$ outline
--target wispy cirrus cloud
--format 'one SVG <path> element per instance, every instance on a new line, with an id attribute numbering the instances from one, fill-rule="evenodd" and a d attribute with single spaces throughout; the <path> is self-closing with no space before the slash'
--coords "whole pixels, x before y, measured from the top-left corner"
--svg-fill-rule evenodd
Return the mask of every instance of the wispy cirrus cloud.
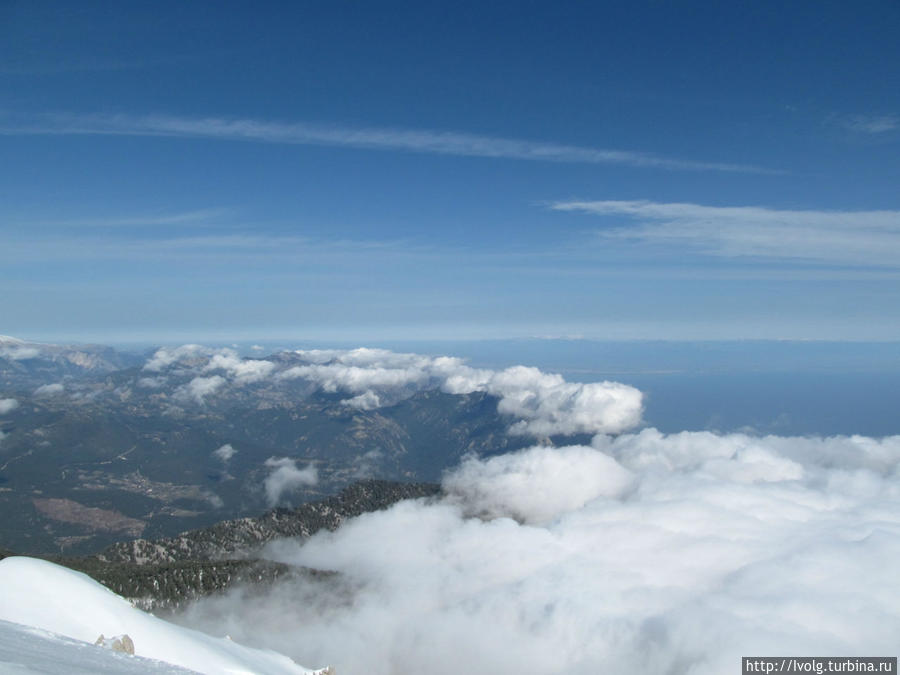
<path id="1" fill-rule="evenodd" d="M 708 254 L 731 257 L 748 256 L 778 259 L 794 259 L 845 265 L 874 265 L 890 267 L 900 267 L 900 210 L 860 211 L 791 210 L 751 206 L 719 207 L 687 203 L 660 203 L 648 201 L 606 201 L 562 201 L 551 204 L 552 209 L 619 218 L 619 225 L 602 231 L 603 238 L 631 239 L 649 243 L 689 246 Z"/>
<path id="2" fill-rule="evenodd" d="M 900 116 L 896 115 L 855 115 L 843 120 L 843 126 L 851 131 L 873 135 L 882 134 L 900 129 Z"/>
<path id="3" fill-rule="evenodd" d="M 123 236 L 110 236 L 107 230 L 100 229 L 98 234 L 81 232 L 76 235 L 65 233 L 34 234 L 30 232 L 7 236 L 0 251 L 0 262 L 19 263 L 38 261 L 46 262 L 123 260 L 134 261 L 215 261 L 219 263 L 291 261 L 298 262 L 372 261 L 373 253 L 395 260 L 435 255 L 433 250 L 423 246 L 416 246 L 402 241 L 331 240 L 289 235 L 236 233 L 230 234 L 203 234 L 187 233 L 181 236 L 135 236 L 128 229 Z"/>
<path id="4" fill-rule="evenodd" d="M 75 225 L 116 226 L 141 226 L 164 225 L 201 225 L 228 215 L 229 211 L 223 208 L 209 208 L 175 213 L 152 214 L 115 219 L 101 219 L 90 221 L 76 221 L 71 224 Z"/>
<path id="5" fill-rule="evenodd" d="M 59 220 L 38 221 L 29 224 L 34 226 L 63 228 L 74 227 L 104 228 L 133 227 L 170 226 L 200 227 L 219 224 L 222 218 L 227 218 L 231 213 L 230 209 L 223 208 L 205 208 L 186 211 L 172 212 L 148 213 L 116 217 L 78 218 Z"/>
<path id="6" fill-rule="evenodd" d="M 160 115 L 139 116 L 123 115 L 63 115 L 55 114 L 0 122 L 0 135 L 111 135 L 201 138 L 235 141 L 250 141 L 285 144 L 330 146 L 462 156 L 571 163 L 610 164 L 671 170 L 765 173 L 782 173 L 774 170 L 749 165 L 703 161 L 666 157 L 644 152 L 595 148 L 556 143 L 494 137 L 460 132 L 393 128 L 354 128 L 298 122 L 288 123 L 241 119 L 207 118 L 190 118 Z"/>

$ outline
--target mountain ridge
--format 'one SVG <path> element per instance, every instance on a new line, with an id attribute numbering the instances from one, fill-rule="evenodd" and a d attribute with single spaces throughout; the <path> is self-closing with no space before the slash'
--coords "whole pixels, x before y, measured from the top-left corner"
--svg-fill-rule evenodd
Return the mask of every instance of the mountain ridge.
<path id="1" fill-rule="evenodd" d="M 332 576 L 330 572 L 278 563 L 260 558 L 259 551 L 266 543 L 281 538 L 306 539 L 322 529 L 333 531 L 348 518 L 387 508 L 401 500 L 431 498 L 440 494 L 440 486 L 435 484 L 366 480 L 347 486 L 338 494 L 291 509 L 279 508 L 270 510 L 258 516 L 219 522 L 211 527 L 187 531 L 176 536 L 157 540 L 136 539 L 115 544 L 96 555 L 80 557 L 48 556 L 48 560 L 85 573 L 141 609 L 149 611 L 173 611 L 204 595 L 217 594 L 236 586 L 265 586 L 299 576 L 322 581 Z M 17 555 L 11 551 L 0 549 L 0 559 Z"/>

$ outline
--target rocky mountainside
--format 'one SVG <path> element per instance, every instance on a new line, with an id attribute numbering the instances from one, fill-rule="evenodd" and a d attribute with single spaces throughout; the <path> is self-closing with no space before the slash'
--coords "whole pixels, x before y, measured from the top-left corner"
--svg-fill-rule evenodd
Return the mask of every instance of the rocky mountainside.
<path id="1" fill-rule="evenodd" d="M 261 560 L 255 555 L 265 543 L 280 538 L 306 538 L 321 529 L 334 530 L 347 518 L 386 508 L 400 500 L 436 496 L 440 491 L 439 485 L 422 483 L 414 484 L 372 480 L 365 480 L 346 487 L 340 494 L 292 509 L 274 509 L 258 517 L 220 522 L 211 527 L 182 533 L 175 537 L 153 540 L 126 541 L 111 546 L 98 555 L 75 558 L 54 556 L 47 559 L 85 573 L 142 609 L 157 611 L 175 610 L 201 595 L 218 593 L 237 585 L 268 585 L 299 576 L 326 581 L 333 573 Z M 0 559 L 14 554 L 0 549 Z"/>
<path id="2" fill-rule="evenodd" d="M 267 512 L 261 516 L 224 521 L 207 528 L 184 532 L 174 537 L 153 540 L 139 539 L 117 543 L 97 554 L 96 559 L 102 562 L 142 565 L 159 565 L 189 561 L 218 561 L 239 558 L 252 558 L 265 543 L 280 538 L 306 538 L 322 529 L 333 531 L 345 520 L 368 512 L 384 509 L 401 500 L 437 496 L 440 492 L 440 485 L 428 483 L 404 483 L 374 480 L 366 480 L 352 484 L 335 496 L 302 505 L 293 509 L 278 508 Z"/>
<path id="3" fill-rule="evenodd" d="M 314 387 L 304 378 L 240 379 L 256 369 L 311 367 L 309 357 L 287 352 L 260 359 L 233 359 L 225 364 L 238 372 L 233 383 L 207 369 L 216 357 L 196 357 L 188 350 L 181 360 L 159 366 L 151 359 L 120 354 L 106 348 L 42 345 L 6 339 L 0 343 L 0 519 L 0 546 L 27 553 L 85 555 L 127 538 L 155 539 L 253 514 L 275 506 L 291 506 L 318 499 L 366 477 L 406 481 L 436 481 L 466 453 L 489 455 L 528 445 L 530 438 L 507 434 L 510 418 L 498 412 L 497 398 L 485 392 L 450 394 L 433 387 L 407 391 L 377 407 L 349 405 L 344 394 Z"/>
<path id="4" fill-rule="evenodd" d="M 30 342 L 7 336 L 0 335 L 0 388 L 15 389 L 25 386 L 34 388 L 59 382 L 67 378 L 110 373 L 121 369 L 139 365 L 144 359 L 139 355 L 124 353 L 103 345 L 84 345 L 72 346 Z"/>

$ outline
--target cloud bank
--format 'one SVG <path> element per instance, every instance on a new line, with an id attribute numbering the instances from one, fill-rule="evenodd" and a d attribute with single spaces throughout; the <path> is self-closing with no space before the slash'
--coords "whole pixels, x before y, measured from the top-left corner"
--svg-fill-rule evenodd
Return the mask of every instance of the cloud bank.
<path id="1" fill-rule="evenodd" d="M 469 458 L 445 478 L 445 498 L 402 502 L 387 511 L 367 514 L 302 543 L 284 541 L 269 550 L 272 559 L 341 572 L 339 577 L 320 583 L 298 581 L 255 596 L 243 591 L 201 601 L 179 620 L 267 647 L 290 645 L 294 659 L 333 662 L 339 672 L 457 674 L 461 672 L 586 675 L 599 672 L 716 674 L 738 670 L 742 654 L 893 655 L 900 626 L 900 593 L 893 563 L 900 554 L 900 436 L 877 439 L 861 437 L 800 438 L 683 432 L 669 436 L 647 428 L 636 434 L 596 437 L 591 446 L 536 447 L 491 459 Z"/>
<path id="2" fill-rule="evenodd" d="M 227 386 L 242 386 L 253 383 L 268 382 L 276 385 L 300 380 L 313 390 L 345 394 L 344 404 L 365 411 L 397 403 L 421 391 L 439 389 L 450 394 L 487 393 L 498 398 L 498 412 L 511 418 L 510 433 L 538 436 L 607 433 L 619 433 L 637 426 L 641 422 L 642 396 L 638 389 L 616 382 L 570 383 L 558 374 L 547 374 L 535 368 L 516 366 L 501 371 L 471 368 L 458 358 L 393 352 L 388 350 L 363 348 L 351 350 L 300 350 L 282 353 L 278 360 L 242 359 L 231 349 L 214 350 L 197 345 L 160 349 L 145 363 L 144 370 L 161 373 L 154 381 L 168 372 L 195 377 L 176 389 L 176 399 L 203 404 Z M 209 376 L 210 371 L 224 374 Z"/>
<path id="3" fill-rule="evenodd" d="M 900 211 L 826 211 L 773 209 L 762 207 L 716 207 L 687 203 L 659 203 L 647 201 L 567 201 L 552 204 L 554 210 L 579 212 L 602 216 L 619 216 L 633 222 L 603 231 L 602 237 L 628 239 L 652 243 L 687 245 L 708 254 L 730 257 L 749 256 L 782 259 L 787 258 L 838 264 L 896 266 L 900 260 Z"/>
<path id="4" fill-rule="evenodd" d="M 511 433 L 542 435 L 607 432 L 617 433 L 640 423 L 642 396 L 638 390 L 630 386 L 609 382 L 583 384 L 566 382 L 560 375 L 544 373 L 535 368 L 516 366 L 500 371 L 472 368 L 453 357 L 430 357 L 414 354 L 400 354 L 384 350 L 363 348 L 349 351 L 327 350 L 297 351 L 312 364 L 291 368 L 278 375 L 283 378 L 301 377 L 317 383 L 327 392 L 347 391 L 357 395 L 346 401 L 349 405 L 369 409 L 396 402 L 416 391 L 437 387 L 450 394 L 488 393 L 499 398 L 498 411 L 519 419 L 510 428 Z"/>

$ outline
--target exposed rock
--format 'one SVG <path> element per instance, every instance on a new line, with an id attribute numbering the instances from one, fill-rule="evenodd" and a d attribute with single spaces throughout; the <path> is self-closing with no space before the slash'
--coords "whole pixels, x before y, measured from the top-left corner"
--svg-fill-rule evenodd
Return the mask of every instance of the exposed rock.
<path id="1" fill-rule="evenodd" d="M 132 639 L 126 634 L 111 637 L 107 638 L 101 633 L 94 644 L 114 651 L 131 655 L 135 655 L 135 648 Z"/>

